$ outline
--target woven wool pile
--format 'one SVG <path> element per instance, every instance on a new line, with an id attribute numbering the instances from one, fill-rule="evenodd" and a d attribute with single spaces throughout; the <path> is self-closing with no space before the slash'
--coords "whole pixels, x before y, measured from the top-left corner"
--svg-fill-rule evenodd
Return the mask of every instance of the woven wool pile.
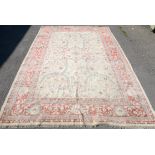
<path id="1" fill-rule="evenodd" d="M 96 125 L 105 124 L 123 126 L 154 126 L 155 120 L 154 113 L 150 104 L 130 64 L 121 48 L 108 27 L 86 26 L 42 26 L 40 29 L 19 70 L 1 110 L 0 119 L 0 126 L 4 127 L 6 126 L 13 127 L 21 126 L 25 127 L 32 126 L 47 126 L 76 125 Z"/>

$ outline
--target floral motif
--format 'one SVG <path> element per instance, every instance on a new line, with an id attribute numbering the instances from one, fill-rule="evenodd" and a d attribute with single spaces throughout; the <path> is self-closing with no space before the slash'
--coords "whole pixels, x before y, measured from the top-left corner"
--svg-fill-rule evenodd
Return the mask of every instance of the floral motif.
<path id="1" fill-rule="evenodd" d="M 69 124 L 74 125 L 83 123 L 86 124 L 92 124 L 95 122 L 115 124 L 118 122 L 125 125 L 136 124 L 154 124 L 155 120 L 153 111 L 140 85 L 123 52 L 108 27 L 86 26 L 42 26 L 23 63 L 21 66 L 1 111 L 0 120 L 0 125 L 11 124 L 27 124 L 31 125 L 37 123 L 52 125 L 56 123 L 60 125 L 63 124 L 67 125 Z"/>
<path id="2" fill-rule="evenodd" d="M 131 107 L 127 108 L 127 110 L 129 114 L 129 116 L 142 117 L 147 117 L 147 115 L 143 108 L 138 106 L 133 106 L 135 107 Z"/>

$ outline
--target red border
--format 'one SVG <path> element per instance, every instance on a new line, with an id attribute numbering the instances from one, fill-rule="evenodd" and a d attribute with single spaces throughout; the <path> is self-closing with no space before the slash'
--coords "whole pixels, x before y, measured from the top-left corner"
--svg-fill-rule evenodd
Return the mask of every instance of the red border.
<path id="1" fill-rule="evenodd" d="M 74 119 L 74 122 L 80 122 L 84 121 L 88 122 L 96 121 L 101 122 L 126 123 L 131 124 L 137 123 L 141 124 L 146 123 L 151 124 L 155 122 L 154 115 L 146 99 L 144 94 L 136 80 L 136 79 L 126 60 L 122 54 L 120 48 L 107 27 L 83 26 L 43 26 L 40 31 L 35 40 L 33 45 L 30 49 L 24 63 L 21 67 L 22 68 L 19 73 L 16 79 L 11 92 L 8 98 L 7 103 L 2 114 L 1 119 L 1 123 L 27 123 L 31 121 L 36 122 L 70 122 Z M 53 32 L 74 32 L 84 32 L 89 31 L 97 33 L 101 39 L 110 63 L 114 71 L 120 86 L 123 92 L 124 92 L 130 87 L 138 92 L 140 98 L 138 101 L 135 97 L 127 95 L 123 93 L 124 98 L 122 100 L 111 103 L 102 99 L 81 99 L 80 109 L 83 109 L 83 113 L 85 113 L 85 121 L 81 116 L 81 114 L 70 113 L 70 109 L 75 105 L 74 99 L 65 99 L 61 100 L 61 104 L 50 104 L 51 100 L 55 99 L 46 99 L 39 101 L 36 99 L 33 91 L 36 86 L 44 56 L 46 55 L 46 51 L 48 44 Z M 42 113 L 41 117 L 37 115 L 35 116 L 31 115 L 26 111 L 37 103 L 35 102 L 41 102 L 40 106 Z M 118 117 L 114 111 L 117 106 L 122 106 L 127 112 L 127 116 Z M 21 95 L 17 88 L 23 86 L 28 88 L 28 91 Z"/>

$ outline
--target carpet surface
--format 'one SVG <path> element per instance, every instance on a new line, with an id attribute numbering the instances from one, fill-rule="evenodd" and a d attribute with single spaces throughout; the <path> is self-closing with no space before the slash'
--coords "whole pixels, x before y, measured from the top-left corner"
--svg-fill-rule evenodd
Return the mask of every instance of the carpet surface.
<path id="1" fill-rule="evenodd" d="M 150 103 L 130 64 L 121 48 L 108 27 L 88 26 L 42 26 L 20 68 L 12 85 L 5 101 L 1 109 L 0 118 L 0 127 L 22 126 L 24 127 L 35 126 L 46 127 L 50 126 L 77 125 L 88 125 L 92 126 L 105 124 L 117 126 L 133 127 L 144 126 L 155 126 L 155 115 Z"/>

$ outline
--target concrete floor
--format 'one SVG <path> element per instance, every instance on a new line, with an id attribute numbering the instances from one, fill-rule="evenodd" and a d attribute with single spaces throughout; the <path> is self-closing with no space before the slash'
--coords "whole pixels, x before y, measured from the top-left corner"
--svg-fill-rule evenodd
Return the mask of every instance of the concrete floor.
<path id="1" fill-rule="evenodd" d="M 152 105 L 154 110 L 155 110 L 155 33 L 151 32 L 151 31 L 150 27 L 146 26 L 110 26 L 111 30 L 115 36 L 117 40 L 123 49 L 132 66 L 148 97 Z"/>
<path id="2" fill-rule="evenodd" d="M 119 43 L 124 51 L 130 62 L 149 99 L 155 111 L 155 56 L 155 35 L 151 30 L 149 26 L 110 26 L 110 28 Z M 38 31 L 40 27 L 41 26 L 31 26 L 27 32 L 26 31 L 25 35 L 10 55 L 3 64 L 0 64 L 0 107 L 1 107 L 8 92 L 12 83 L 21 64 L 26 54 Z M 101 125 L 103 126 L 98 126 L 95 128 L 116 128 L 118 127 L 113 127 L 106 125 Z M 72 127 L 66 127 L 69 128 L 74 128 Z"/>

